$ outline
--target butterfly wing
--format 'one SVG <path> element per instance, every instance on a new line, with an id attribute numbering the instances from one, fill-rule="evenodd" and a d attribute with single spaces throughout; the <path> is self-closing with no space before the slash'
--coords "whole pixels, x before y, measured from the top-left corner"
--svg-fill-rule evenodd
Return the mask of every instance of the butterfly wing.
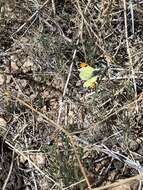
<path id="1" fill-rule="evenodd" d="M 96 86 L 97 77 L 95 76 L 89 79 L 85 82 L 84 81 L 83 87 L 86 88 L 94 88 L 95 90 Z"/>
<path id="2" fill-rule="evenodd" d="M 80 74 L 79 75 L 81 80 L 86 80 L 90 79 L 93 75 L 93 73 L 95 70 L 93 67 L 89 66 L 85 67 L 78 69 L 80 70 Z"/>

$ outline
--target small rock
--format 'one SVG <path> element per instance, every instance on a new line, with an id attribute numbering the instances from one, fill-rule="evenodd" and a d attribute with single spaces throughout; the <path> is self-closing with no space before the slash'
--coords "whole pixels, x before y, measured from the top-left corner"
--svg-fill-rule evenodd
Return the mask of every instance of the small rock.
<path id="1" fill-rule="evenodd" d="M 6 127 L 7 123 L 4 119 L 5 118 L 0 117 L 0 127 Z"/>
<path id="2" fill-rule="evenodd" d="M 45 158 L 44 154 L 38 153 L 36 154 L 30 155 L 31 160 L 38 165 L 44 165 L 45 163 Z"/>
<path id="3" fill-rule="evenodd" d="M 36 157 L 37 164 L 42 165 L 46 164 L 45 163 L 45 159 L 44 154 L 37 154 Z"/>
<path id="4" fill-rule="evenodd" d="M 25 163 L 27 159 L 21 155 L 20 157 L 19 155 L 19 159 L 20 163 L 24 163 L 23 164 Z"/>
<path id="5" fill-rule="evenodd" d="M 16 55 L 12 55 L 11 58 L 11 70 L 15 72 L 16 71 L 20 68 L 17 66 L 17 60 L 18 60 Z"/>
<path id="6" fill-rule="evenodd" d="M 3 84 L 5 80 L 4 75 L 2 74 L 0 74 L 0 85 L 4 85 Z"/>
<path id="7" fill-rule="evenodd" d="M 136 151 L 139 147 L 139 144 L 135 141 L 133 140 L 131 141 L 129 146 L 132 151 Z"/>
<path id="8" fill-rule="evenodd" d="M 11 62 L 11 70 L 13 71 L 17 71 L 19 68 L 16 63 L 17 62 Z"/>
<path id="9" fill-rule="evenodd" d="M 31 160 L 38 165 L 44 165 L 45 163 L 45 158 L 44 154 L 38 153 L 36 154 L 31 154 L 30 157 Z M 19 161 L 20 159 L 20 163 L 26 163 L 24 162 L 28 159 L 24 158 L 26 157 L 20 156 Z"/>
<path id="10" fill-rule="evenodd" d="M 125 184 L 115 187 L 111 188 L 111 190 L 131 190 L 131 188 L 129 184 Z"/>
<path id="11" fill-rule="evenodd" d="M 22 37 L 20 40 L 20 42 L 25 44 L 29 42 L 29 39 L 25 37 Z"/>
<path id="12" fill-rule="evenodd" d="M 32 67 L 33 65 L 33 63 L 31 59 L 29 58 L 27 58 L 27 59 L 23 65 L 23 69 L 24 68 Z"/>

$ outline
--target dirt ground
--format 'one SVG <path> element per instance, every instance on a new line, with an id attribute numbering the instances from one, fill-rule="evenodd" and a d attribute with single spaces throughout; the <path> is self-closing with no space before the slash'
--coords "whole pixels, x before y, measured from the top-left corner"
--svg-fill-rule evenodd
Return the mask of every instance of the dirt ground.
<path id="1" fill-rule="evenodd" d="M 143 154 L 143 51 L 143 2 L 134 0 L 106 0 L 72 0 L 0 0 L 0 7 L 0 172 L 0 189 L 5 190 L 92 190 L 142 190 Z M 85 81 L 80 78 L 80 63 L 85 63 L 96 69 L 94 73 L 96 77 L 96 88 L 84 88 Z"/>

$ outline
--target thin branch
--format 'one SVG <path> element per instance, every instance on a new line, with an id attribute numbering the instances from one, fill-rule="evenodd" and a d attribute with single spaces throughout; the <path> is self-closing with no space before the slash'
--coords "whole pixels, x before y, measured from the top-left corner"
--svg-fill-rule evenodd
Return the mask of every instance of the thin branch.
<path id="1" fill-rule="evenodd" d="M 71 189 L 72 188 L 86 181 L 84 180 L 86 179 L 83 179 L 79 181 L 70 185 L 70 186 L 64 188 L 63 190 Z"/>
<path id="2" fill-rule="evenodd" d="M 134 35 L 134 12 L 133 7 L 132 0 L 130 0 L 130 4 L 129 2 L 130 6 L 131 17 L 132 23 L 132 32 Z"/>
<path id="3" fill-rule="evenodd" d="M 52 1 L 52 7 L 54 15 L 56 14 L 55 1 L 54 0 L 50 0 Z"/>
<path id="4" fill-rule="evenodd" d="M 9 172 L 6 179 L 5 180 L 4 184 L 2 188 L 2 190 L 5 190 L 6 187 L 12 172 L 14 159 L 14 150 L 13 150 L 11 163 L 10 167 Z"/>
<path id="5" fill-rule="evenodd" d="M 73 54 L 72 61 L 70 66 L 68 75 L 64 88 L 63 92 L 62 99 L 60 106 L 58 117 L 57 122 L 57 124 L 59 124 L 62 111 L 63 105 L 63 100 L 66 94 L 66 92 L 69 82 L 72 71 L 74 60 L 76 55 L 77 49 L 75 49 Z M 79 42 L 79 38 L 76 43 L 76 47 L 77 46 Z"/>
<path id="6" fill-rule="evenodd" d="M 126 44 L 128 56 L 129 57 L 130 67 L 132 74 L 133 78 L 132 79 L 134 87 L 135 93 L 135 100 L 137 97 L 137 90 L 135 76 L 135 72 L 134 71 L 132 58 L 129 45 L 128 36 L 127 20 L 127 13 L 126 0 L 123 0 L 124 8 L 124 20 L 125 30 Z M 136 110 L 138 113 L 138 105 L 136 101 Z"/>
<path id="7" fill-rule="evenodd" d="M 81 147 L 91 150 L 95 150 L 99 152 L 101 152 L 108 155 L 108 156 L 121 162 L 124 163 L 130 167 L 135 169 L 142 173 L 143 172 L 143 168 L 139 163 L 132 160 L 127 157 L 126 157 L 118 152 L 111 150 L 106 146 L 104 144 L 100 145 L 95 144 L 91 144 L 87 141 L 86 140 L 82 140 L 82 139 L 76 136 L 74 136 L 75 139 Z"/>
<path id="8" fill-rule="evenodd" d="M 34 189 L 37 190 L 38 190 L 37 183 L 36 182 L 35 175 L 33 169 L 31 170 L 31 174 L 34 185 Z M 27 140 L 26 136 L 25 139 L 25 144 L 27 151 L 27 157 L 29 158 L 28 161 L 29 166 L 31 169 L 32 167 L 31 163 L 29 161 L 30 159 L 28 147 Z"/>
<path id="9" fill-rule="evenodd" d="M 100 190 L 111 189 L 111 188 L 119 186 L 124 184 L 129 183 L 133 181 L 137 181 L 143 178 L 143 172 L 142 174 L 136 175 L 136 176 L 121 180 L 118 181 L 111 184 L 99 187 L 91 189 L 94 190 Z"/>

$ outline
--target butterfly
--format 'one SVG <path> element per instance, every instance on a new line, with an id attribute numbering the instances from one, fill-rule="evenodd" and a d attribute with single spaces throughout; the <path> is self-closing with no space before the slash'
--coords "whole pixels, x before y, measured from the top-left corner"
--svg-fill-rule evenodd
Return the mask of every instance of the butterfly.
<path id="1" fill-rule="evenodd" d="M 84 81 L 83 87 L 86 88 L 90 88 L 95 89 L 96 87 L 97 82 L 97 78 L 98 78 L 96 74 L 98 70 L 90 66 L 89 64 L 85 63 L 80 63 L 80 70 L 79 68 L 80 73 L 79 75 L 80 79 Z"/>

